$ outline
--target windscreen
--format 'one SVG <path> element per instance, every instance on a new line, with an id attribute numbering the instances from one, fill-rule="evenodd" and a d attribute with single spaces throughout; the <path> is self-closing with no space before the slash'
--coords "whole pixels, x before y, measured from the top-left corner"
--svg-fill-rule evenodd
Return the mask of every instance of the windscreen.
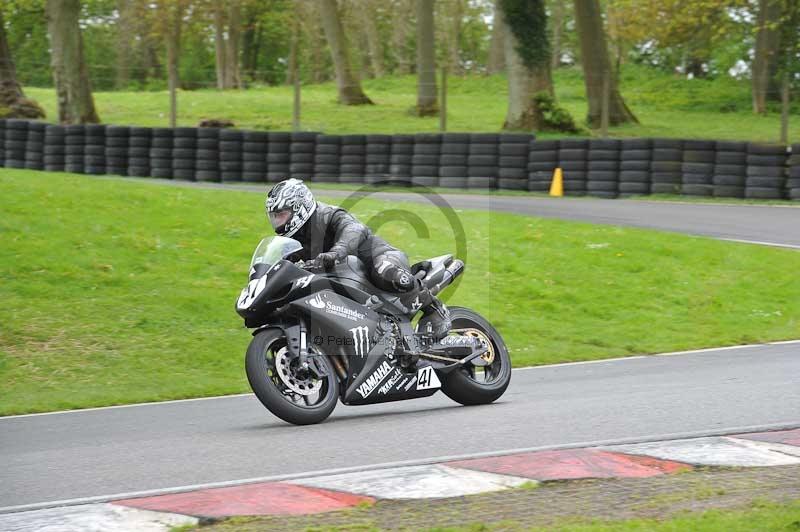
<path id="1" fill-rule="evenodd" d="M 272 265 L 279 260 L 302 249 L 302 245 L 296 240 L 290 238 L 278 236 L 272 236 L 261 240 L 254 253 L 251 262 L 251 267 L 257 264 L 261 264 Z"/>

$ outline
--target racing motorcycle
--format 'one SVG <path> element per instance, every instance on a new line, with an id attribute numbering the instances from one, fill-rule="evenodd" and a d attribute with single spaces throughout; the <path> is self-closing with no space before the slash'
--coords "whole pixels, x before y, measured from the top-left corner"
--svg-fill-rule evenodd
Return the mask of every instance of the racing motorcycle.
<path id="1" fill-rule="evenodd" d="M 313 263 L 290 260 L 303 246 L 292 238 L 274 236 L 263 239 L 255 250 L 251 263 L 249 281 L 236 302 L 236 310 L 254 334 L 246 353 L 246 373 L 253 391 L 263 405 L 279 418 L 297 425 L 318 423 L 326 419 L 339 401 L 346 405 L 362 405 L 427 397 L 440 389 L 449 397 L 464 406 L 491 403 L 503 394 L 510 382 L 511 368 L 509 353 L 501 336 L 486 319 L 468 308 L 450 307 L 452 327 L 448 335 L 436 342 L 414 319 L 419 312 L 418 305 L 405 306 L 398 294 L 383 291 L 371 284 L 366 267 L 357 257 L 349 256 L 329 270 L 314 269 Z M 437 294 L 463 272 L 464 264 L 449 254 L 416 263 L 411 271 L 433 294 Z"/>

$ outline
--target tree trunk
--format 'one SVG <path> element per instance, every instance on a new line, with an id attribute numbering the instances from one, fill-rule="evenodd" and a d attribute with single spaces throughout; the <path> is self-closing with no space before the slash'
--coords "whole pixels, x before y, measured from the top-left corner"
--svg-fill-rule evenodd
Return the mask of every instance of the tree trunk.
<path id="1" fill-rule="evenodd" d="M 51 63 L 56 90 L 59 118 L 59 122 L 66 124 L 83 123 L 98 123 L 99 119 L 94 105 L 88 73 L 88 69 L 84 58 L 82 37 L 79 24 L 80 6 L 79 0 L 47 0 L 46 9 L 46 16 L 51 45 Z"/>
<path id="2" fill-rule="evenodd" d="M 410 29 L 410 24 L 408 15 L 411 8 L 410 0 L 399 0 L 394 3 L 393 21 L 395 22 L 391 38 L 392 42 L 397 73 L 403 75 L 411 73 L 412 65 L 408 44 Z"/>
<path id="3" fill-rule="evenodd" d="M 416 0 L 417 46 L 417 99 L 416 112 L 418 116 L 429 116 L 436 115 L 438 111 L 436 75 L 434 21 L 433 0 Z"/>
<path id="4" fill-rule="evenodd" d="M 175 2 L 174 5 L 165 4 L 163 14 L 166 18 L 167 28 L 166 42 L 167 54 L 168 85 L 170 97 L 170 127 L 176 127 L 177 119 L 177 89 L 180 83 L 179 76 L 179 69 L 180 47 L 182 26 L 183 6 L 180 2 Z"/>
<path id="5" fill-rule="evenodd" d="M 222 0 L 217 0 L 214 5 L 214 20 L 215 42 L 215 68 L 217 89 L 222 90 L 226 89 L 226 79 L 227 75 L 226 68 L 226 52 L 225 25 Z"/>
<path id="6" fill-rule="evenodd" d="M 116 70 L 116 75 L 115 86 L 118 90 L 126 88 L 130 80 L 130 66 L 133 55 L 135 14 L 133 0 L 117 0 L 118 21 L 116 25 L 117 35 L 117 53 L 115 62 Z"/>
<path id="7" fill-rule="evenodd" d="M 343 30 L 336 0 L 320 0 L 320 9 L 323 28 L 330 50 L 335 69 L 339 103 L 346 105 L 360 105 L 373 103 L 363 92 L 359 79 L 352 69 L 348 55 L 348 46 L 346 36 Z"/>
<path id="8" fill-rule="evenodd" d="M 603 103 L 603 81 L 605 76 L 609 77 L 609 89 L 608 116 L 610 125 L 616 125 L 628 122 L 639 122 L 626 105 L 618 90 L 614 74 L 611 70 L 603 21 L 598 0 L 574 0 L 575 15 L 579 37 L 581 52 L 581 60 L 584 73 L 584 79 L 589 107 L 587 119 L 590 126 L 596 128 L 600 126 Z"/>
<path id="9" fill-rule="evenodd" d="M 359 0 L 357 7 L 359 14 L 360 22 L 366 36 L 367 46 L 369 53 L 370 64 L 374 77 L 382 77 L 385 73 L 382 42 L 376 24 L 376 11 L 374 3 L 370 0 Z"/>
<path id="10" fill-rule="evenodd" d="M 549 61 L 545 61 L 538 68 L 531 70 L 524 63 L 517 50 L 518 43 L 516 38 L 506 22 L 501 10 L 497 8 L 495 23 L 504 26 L 501 31 L 504 36 L 504 49 L 509 91 L 508 107 L 503 129 L 510 130 L 534 130 L 542 127 L 542 114 L 534 101 L 533 96 L 539 92 L 546 92 L 552 96 L 553 90 Z"/>
<path id="11" fill-rule="evenodd" d="M 766 113 L 766 102 L 770 95 L 770 89 L 774 89 L 776 85 L 774 77 L 777 69 L 777 64 L 779 44 L 779 34 L 778 25 L 781 14 L 781 0 L 759 0 L 759 9 L 757 23 L 757 31 L 752 71 L 752 96 L 754 113 L 761 114 Z"/>
<path id="12" fill-rule="evenodd" d="M 553 32 L 551 47 L 552 54 L 551 67 L 552 71 L 560 67 L 561 61 L 561 49 L 565 12 L 564 0 L 553 0 L 552 4 L 553 8 L 552 24 Z"/>
<path id="13" fill-rule="evenodd" d="M 462 19 L 464 11 L 464 4 L 463 0 L 451 0 L 451 25 L 448 45 L 449 65 L 449 71 L 459 76 L 462 72 L 460 57 Z"/>
<path id="14" fill-rule="evenodd" d="M 0 9 L 0 118 L 45 118 L 45 113 L 35 101 L 26 98 L 20 85 L 17 80 L 15 66 L 8 45 L 2 11 Z"/>
<path id="15" fill-rule="evenodd" d="M 507 28 L 506 24 L 502 20 L 502 13 L 498 4 L 499 0 L 495 0 L 494 15 L 490 41 L 487 69 L 488 74 L 497 74 L 503 72 L 506 68 L 505 43 L 505 35 Z"/>
<path id="16" fill-rule="evenodd" d="M 241 6 L 239 0 L 229 2 L 228 17 L 228 36 L 225 51 L 226 55 L 225 62 L 225 82 L 226 88 L 241 88 L 241 83 L 239 63 L 240 38 L 241 34 Z"/>

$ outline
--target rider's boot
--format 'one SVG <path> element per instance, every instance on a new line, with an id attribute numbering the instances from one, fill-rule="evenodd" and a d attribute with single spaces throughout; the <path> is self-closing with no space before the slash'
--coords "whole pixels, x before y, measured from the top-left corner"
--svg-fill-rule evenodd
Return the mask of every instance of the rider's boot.
<path id="1" fill-rule="evenodd" d="M 444 303 L 442 302 L 425 287 L 420 286 L 418 291 L 412 299 L 410 305 L 412 309 L 418 309 L 424 313 L 418 322 L 417 331 L 428 334 L 435 341 L 442 339 L 447 335 L 452 325 L 449 311 Z"/>

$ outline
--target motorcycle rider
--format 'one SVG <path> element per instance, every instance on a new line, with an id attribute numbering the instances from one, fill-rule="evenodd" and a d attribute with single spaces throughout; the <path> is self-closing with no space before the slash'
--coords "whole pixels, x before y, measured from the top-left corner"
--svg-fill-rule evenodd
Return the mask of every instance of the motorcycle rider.
<path id="1" fill-rule="evenodd" d="M 423 315 L 419 322 L 419 330 L 428 333 L 436 340 L 443 338 L 451 327 L 450 315 L 446 306 L 437 298 L 412 274 L 406 254 L 390 245 L 344 209 L 316 201 L 310 189 L 300 179 L 290 178 L 277 183 L 267 194 L 266 203 L 267 215 L 273 228 L 278 235 L 295 239 L 304 246 L 298 257 L 305 261 L 313 259 L 313 267 L 329 269 L 349 255 L 357 256 L 367 267 L 373 284 L 384 291 L 398 293 L 404 305 L 413 311 L 422 310 Z"/>

